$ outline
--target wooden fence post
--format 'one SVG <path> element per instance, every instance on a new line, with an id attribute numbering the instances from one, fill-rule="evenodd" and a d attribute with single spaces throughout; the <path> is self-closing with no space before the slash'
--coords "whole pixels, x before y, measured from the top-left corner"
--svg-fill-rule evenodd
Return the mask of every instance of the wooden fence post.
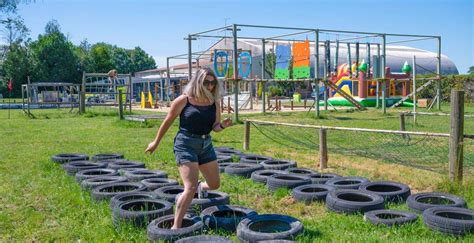
<path id="1" fill-rule="evenodd" d="M 249 150 L 250 133 L 250 121 L 244 121 L 244 138 L 243 149 L 245 150 Z"/>
<path id="2" fill-rule="evenodd" d="M 228 96 L 227 105 L 227 113 L 230 114 L 231 112 L 231 111 L 230 108 L 231 110 L 230 103 L 230 96 Z"/>
<path id="3" fill-rule="evenodd" d="M 320 158 L 320 169 L 326 169 L 327 167 L 328 158 L 327 149 L 327 129 L 323 128 L 322 127 L 319 131 L 319 138 L 320 146 L 319 150 Z"/>
<path id="4" fill-rule="evenodd" d="M 293 100 L 289 101 L 291 102 L 291 109 L 292 111 L 294 107 L 293 106 Z"/>
<path id="5" fill-rule="evenodd" d="M 451 123 L 450 127 L 449 148 L 449 177 L 451 181 L 462 182 L 463 174 L 463 148 L 464 126 L 464 91 L 452 89 L 451 94 Z"/>
<path id="6" fill-rule="evenodd" d="M 123 92 L 120 88 L 120 90 L 118 90 L 119 98 L 119 114 L 120 120 L 123 120 L 124 119 L 123 110 Z"/>
<path id="7" fill-rule="evenodd" d="M 405 113 L 401 112 L 399 115 L 400 119 L 400 131 L 404 131 L 406 130 L 405 125 Z M 406 135 L 402 135 L 403 138 L 406 138 Z"/>
<path id="8" fill-rule="evenodd" d="M 85 112 L 85 90 L 84 92 L 83 90 L 79 92 L 79 112 L 80 114 L 84 114 Z"/>

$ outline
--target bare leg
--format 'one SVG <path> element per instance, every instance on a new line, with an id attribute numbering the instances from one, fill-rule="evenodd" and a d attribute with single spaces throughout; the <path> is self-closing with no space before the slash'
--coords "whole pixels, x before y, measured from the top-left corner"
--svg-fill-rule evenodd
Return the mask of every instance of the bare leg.
<path id="1" fill-rule="evenodd" d="M 199 169 L 203 175 L 206 181 L 206 182 L 201 183 L 201 186 L 203 190 L 214 190 L 219 188 L 220 186 L 220 178 L 219 167 L 217 161 L 213 161 L 202 165 L 199 165 Z"/>
<path id="2" fill-rule="evenodd" d="M 196 192 L 199 175 L 199 170 L 198 163 L 192 162 L 194 163 L 187 163 L 179 166 L 179 172 L 184 184 L 184 191 L 178 199 L 176 203 L 176 207 L 175 214 L 174 223 L 171 229 L 176 229 L 181 227 L 183 218 L 190 205 L 193 198 Z"/>

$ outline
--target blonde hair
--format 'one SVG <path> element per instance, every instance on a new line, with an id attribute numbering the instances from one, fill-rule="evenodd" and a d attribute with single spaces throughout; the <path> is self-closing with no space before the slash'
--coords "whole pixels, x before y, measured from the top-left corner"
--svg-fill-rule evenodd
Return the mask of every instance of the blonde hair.
<path id="1" fill-rule="evenodd" d="M 207 99 L 211 102 L 218 102 L 220 98 L 220 88 L 218 80 L 214 72 L 209 68 L 202 68 L 197 70 L 195 74 L 187 85 L 184 93 L 193 98 L 197 100 L 202 101 Z M 213 77 L 216 82 L 216 84 L 211 92 L 204 86 L 204 82 L 207 76 Z"/>

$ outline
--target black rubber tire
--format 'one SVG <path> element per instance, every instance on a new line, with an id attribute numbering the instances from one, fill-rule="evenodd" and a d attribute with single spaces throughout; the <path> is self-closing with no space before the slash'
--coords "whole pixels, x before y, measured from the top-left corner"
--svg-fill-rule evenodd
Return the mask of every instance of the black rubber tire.
<path id="1" fill-rule="evenodd" d="M 76 173 L 75 178 L 78 183 L 80 183 L 84 180 L 90 178 L 101 176 L 119 176 L 119 172 L 113 169 L 101 168 L 97 169 L 93 169 L 83 170 Z"/>
<path id="2" fill-rule="evenodd" d="M 145 164 L 143 162 L 135 161 L 118 161 L 114 162 L 108 163 L 108 168 L 115 169 L 115 170 L 133 168 L 145 168 Z"/>
<path id="3" fill-rule="evenodd" d="M 301 175 L 295 174 L 274 174 L 276 175 L 269 176 L 267 179 L 267 187 L 271 192 L 275 191 L 280 188 L 284 188 L 291 189 L 302 185 L 311 184 L 311 181 L 309 177 Z"/>
<path id="4" fill-rule="evenodd" d="M 172 230 L 170 229 L 173 224 L 174 219 L 174 215 L 167 215 L 162 217 L 161 217 L 154 220 L 148 225 L 147 230 L 147 235 L 148 239 L 152 242 L 173 242 L 179 239 L 188 237 L 189 236 L 201 234 L 204 228 L 204 225 L 200 217 L 195 216 L 190 218 L 187 214 L 183 219 L 182 227 L 178 229 Z"/>
<path id="5" fill-rule="evenodd" d="M 217 155 L 223 155 L 234 156 L 238 156 L 240 159 L 240 155 L 243 153 L 241 151 L 233 148 L 227 147 L 214 147 L 214 149 Z"/>
<path id="6" fill-rule="evenodd" d="M 245 163 L 258 164 L 266 160 L 268 160 L 273 159 L 270 157 L 261 155 L 253 154 L 243 154 L 241 155 L 240 156 L 240 163 Z"/>
<path id="7" fill-rule="evenodd" d="M 106 160 L 115 159 L 124 159 L 124 155 L 123 154 L 111 153 L 104 153 L 102 154 L 97 154 L 91 157 L 91 160 L 96 161 Z"/>
<path id="8" fill-rule="evenodd" d="M 474 233 L 474 210 L 464 208 L 450 207 L 439 206 L 426 209 L 422 214 L 424 223 L 430 228 L 437 231 L 447 234 L 460 236 L 472 233 Z"/>
<path id="9" fill-rule="evenodd" d="M 424 192 L 426 193 L 411 194 L 407 199 L 407 204 L 410 209 L 418 213 L 422 213 L 425 210 L 432 207 L 441 206 L 457 207 L 462 208 L 466 208 L 467 206 L 466 201 L 462 198 L 455 195 L 445 193 L 437 192 Z"/>
<path id="10" fill-rule="evenodd" d="M 168 186 L 162 187 L 157 189 L 152 192 L 157 198 L 166 200 L 169 202 L 174 203 L 175 201 L 176 196 L 180 193 L 184 192 L 184 187 L 179 185 L 175 186 Z"/>
<path id="11" fill-rule="evenodd" d="M 226 155 L 217 155 L 217 161 L 219 164 L 222 163 L 228 163 L 233 162 L 232 156 Z"/>
<path id="12" fill-rule="evenodd" d="M 264 169 L 273 170 L 285 170 L 289 168 L 292 168 L 297 167 L 297 163 L 294 161 L 285 160 L 273 159 L 269 159 L 271 160 L 266 160 L 260 163 L 263 167 L 264 165 Z"/>
<path id="13" fill-rule="evenodd" d="M 199 236 L 194 236 L 188 237 L 175 241 L 175 243 L 232 243 L 235 242 L 230 239 L 225 237 L 213 235 L 197 235 Z"/>
<path id="14" fill-rule="evenodd" d="M 72 161 L 70 162 L 69 162 L 62 164 L 62 168 L 65 170 L 68 175 L 73 176 L 78 172 L 83 170 L 92 169 L 105 168 L 107 165 L 104 163 L 95 163 L 91 161 Z"/>
<path id="15" fill-rule="evenodd" d="M 105 160 L 100 160 L 100 163 L 104 163 L 107 164 L 107 167 L 109 163 L 116 163 L 129 161 L 126 159 L 107 159 Z"/>
<path id="16" fill-rule="evenodd" d="M 178 181 L 177 181 L 173 179 L 163 178 L 150 178 L 142 180 L 141 181 L 142 185 L 143 184 L 147 187 L 148 191 L 153 191 L 161 187 L 168 186 L 179 185 Z"/>
<path id="17" fill-rule="evenodd" d="M 337 189 L 358 189 L 362 184 L 370 182 L 367 178 L 359 177 L 340 177 L 338 178 L 334 178 L 329 180 L 324 184 L 333 186 Z"/>
<path id="18" fill-rule="evenodd" d="M 336 190 L 329 192 L 326 198 L 326 207 L 330 210 L 339 213 L 352 214 L 363 213 L 374 210 L 384 209 L 384 199 L 380 196 L 376 194 L 352 189 L 336 189 Z"/>
<path id="19" fill-rule="evenodd" d="M 255 171 L 251 174 L 251 177 L 254 182 L 266 184 L 267 182 L 267 178 L 272 175 L 277 174 L 289 174 L 288 172 L 280 170 L 272 170 L 265 169 L 261 170 Z"/>
<path id="20" fill-rule="evenodd" d="M 377 210 L 369 211 L 364 214 L 364 220 L 370 222 L 375 225 L 385 225 L 390 227 L 395 225 L 399 226 L 404 224 L 411 223 L 417 220 L 418 216 L 413 213 L 405 211 L 383 209 L 381 210 Z"/>
<path id="21" fill-rule="evenodd" d="M 405 202 L 408 197 L 411 193 L 410 188 L 406 185 L 401 183 L 388 181 L 376 181 L 374 182 L 370 182 L 360 185 L 359 190 L 371 192 L 379 195 L 383 197 L 386 202 L 399 203 Z"/>
<path id="22" fill-rule="evenodd" d="M 225 173 L 225 168 L 230 165 L 235 164 L 237 163 L 229 162 L 225 162 L 223 163 L 219 163 L 218 166 L 219 164 L 219 169 L 220 173 Z"/>
<path id="23" fill-rule="evenodd" d="M 136 192 L 133 192 L 121 194 L 113 196 L 110 200 L 110 209 L 113 211 L 116 206 L 124 202 L 140 199 L 157 199 L 156 195 L 152 193 L 145 191 L 140 191 Z"/>
<path id="24" fill-rule="evenodd" d="M 311 178 L 312 182 L 312 184 L 324 184 L 329 180 L 335 178 L 340 178 L 341 176 L 336 174 L 328 173 L 317 173 L 315 174 L 308 174 L 307 176 Z"/>
<path id="25" fill-rule="evenodd" d="M 111 183 L 126 182 L 128 181 L 127 178 L 120 176 L 96 176 L 98 177 L 94 177 L 86 179 L 81 182 L 81 188 L 84 190 L 90 190 L 98 186 L 109 184 Z"/>
<path id="26" fill-rule="evenodd" d="M 65 153 L 61 154 L 53 155 L 51 158 L 53 162 L 58 163 L 60 164 L 65 163 L 72 161 L 89 160 L 89 156 L 85 154 L 74 154 Z"/>
<path id="27" fill-rule="evenodd" d="M 189 213 L 193 214 L 198 215 L 205 209 L 209 207 L 220 205 L 225 205 L 230 203 L 230 199 L 228 194 L 223 192 L 217 191 L 207 191 L 208 195 L 207 198 L 198 198 L 198 194 L 196 192 L 189 207 L 187 211 Z M 181 194 L 183 193 L 181 193 L 177 195 L 175 199 L 175 204 Z"/>
<path id="28" fill-rule="evenodd" d="M 95 188 L 91 191 L 91 198 L 97 201 L 103 200 L 107 200 L 114 196 L 127 193 L 140 191 L 144 191 L 147 189 L 146 188 L 143 184 L 139 183 L 129 182 L 122 182 L 118 183 L 113 183 L 100 186 Z"/>
<path id="29" fill-rule="evenodd" d="M 297 241 L 287 240 L 266 240 L 262 241 L 258 241 L 258 243 L 294 243 Z"/>
<path id="30" fill-rule="evenodd" d="M 208 207 L 201 212 L 201 217 L 205 225 L 209 228 L 215 230 L 224 230 L 230 232 L 235 232 L 238 225 L 243 219 L 257 215 L 257 213 L 252 209 L 240 206 L 234 205 L 218 205 L 216 206 Z"/>
<path id="31" fill-rule="evenodd" d="M 261 215 L 258 215 L 242 220 L 239 224 L 237 228 L 237 236 L 240 242 L 259 242 L 265 240 L 283 240 L 287 239 L 294 240 L 298 234 L 302 233 L 304 229 L 303 224 L 297 219 L 290 216 L 275 214 L 265 214 Z"/>
<path id="32" fill-rule="evenodd" d="M 304 185 L 296 187 L 292 190 L 292 196 L 295 200 L 299 202 L 310 203 L 316 201 L 325 201 L 327 195 L 330 191 L 335 190 L 335 187 L 327 185 L 321 184 L 307 184 L 309 185 Z"/>
<path id="33" fill-rule="evenodd" d="M 284 171 L 290 172 L 288 173 L 293 174 L 306 175 L 314 174 L 318 174 L 318 172 L 314 170 L 307 168 L 289 168 Z"/>
<path id="34" fill-rule="evenodd" d="M 259 164 L 243 163 L 232 163 L 232 164 L 225 167 L 225 173 L 230 174 L 228 175 L 240 176 L 246 178 L 250 178 L 252 173 L 252 172 L 263 169 L 263 166 Z"/>
<path id="35" fill-rule="evenodd" d="M 167 215 L 173 214 L 173 205 L 165 200 L 153 199 L 138 199 L 134 200 L 128 201 L 118 204 L 114 209 L 112 215 L 112 220 L 113 224 L 117 226 L 123 222 L 131 223 L 138 227 L 142 227 L 147 225 L 153 220 L 159 217 Z"/>
<path id="36" fill-rule="evenodd" d="M 167 178 L 168 174 L 167 173 L 163 171 L 157 170 L 139 169 L 141 170 L 129 170 L 124 172 L 124 175 L 129 181 L 138 182 L 145 179 L 156 178 Z"/>

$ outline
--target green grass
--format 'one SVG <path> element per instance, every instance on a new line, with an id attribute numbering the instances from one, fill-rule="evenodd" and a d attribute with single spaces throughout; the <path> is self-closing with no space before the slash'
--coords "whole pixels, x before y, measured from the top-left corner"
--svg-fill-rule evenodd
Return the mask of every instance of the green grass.
<path id="1" fill-rule="evenodd" d="M 148 168 L 167 171 L 170 178 L 179 178 L 172 151 L 173 137 L 177 130 L 176 123 L 170 130 L 153 156 L 142 153 L 155 135 L 160 121 L 154 121 L 144 124 L 118 120 L 116 112 L 98 109 L 83 116 L 69 113 L 65 110 L 35 110 L 36 119 L 28 119 L 18 110 L 12 111 L 12 119 L 6 119 L 6 111 L 0 110 L 0 131 L 2 144 L 0 153 L 0 241 L 146 241 L 146 230 L 127 225 L 117 228 L 113 227 L 109 205 L 105 202 L 97 203 L 92 200 L 89 193 L 82 191 L 72 176 L 67 176 L 60 166 L 51 162 L 50 158 L 53 154 L 74 152 L 91 154 L 111 152 L 122 152 L 127 159 L 144 161 Z M 302 242 L 327 241 L 379 242 L 452 241 L 474 242 L 474 235 L 458 238 L 444 235 L 429 230 L 419 218 L 415 224 L 390 228 L 372 225 L 364 221 L 361 215 L 347 216 L 328 212 L 322 203 L 305 204 L 294 202 L 287 189 L 271 193 L 261 184 L 257 184 L 249 180 L 223 174 L 221 190 L 230 194 L 231 203 L 249 207 L 260 213 L 278 213 L 290 215 L 303 220 L 306 232 L 297 239 Z M 472 176 L 465 179 L 464 186 L 448 183 L 445 174 L 418 169 L 408 165 L 391 163 L 379 159 L 338 153 L 330 150 L 329 167 L 326 171 L 340 174 L 365 176 L 372 180 L 394 180 L 409 184 L 414 192 L 425 191 L 443 191 L 457 194 L 467 200 L 469 207 L 474 207 L 474 181 Z M 398 113 L 383 115 L 377 111 L 371 110 L 366 112 L 323 112 L 324 119 L 317 120 L 303 112 L 266 115 L 257 114 L 244 116 L 256 119 L 277 120 L 296 123 L 321 124 L 343 126 L 398 129 Z M 268 140 L 252 128 L 251 152 L 281 158 L 291 158 L 297 161 L 299 167 L 316 168 L 318 155 L 317 150 L 293 149 Z M 214 145 L 242 148 L 243 124 L 238 124 L 222 133 L 213 135 Z M 426 119 L 422 127 L 409 129 L 443 132 L 448 132 L 446 120 Z M 406 205 L 389 205 L 390 208 L 407 209 Z M 474 126 L 465 125 L 467 131 L 473 133 Z M 235 239 L 235 235 L 216 232 Z M 351 143 L 342 139 L 341 143 Z"/>

